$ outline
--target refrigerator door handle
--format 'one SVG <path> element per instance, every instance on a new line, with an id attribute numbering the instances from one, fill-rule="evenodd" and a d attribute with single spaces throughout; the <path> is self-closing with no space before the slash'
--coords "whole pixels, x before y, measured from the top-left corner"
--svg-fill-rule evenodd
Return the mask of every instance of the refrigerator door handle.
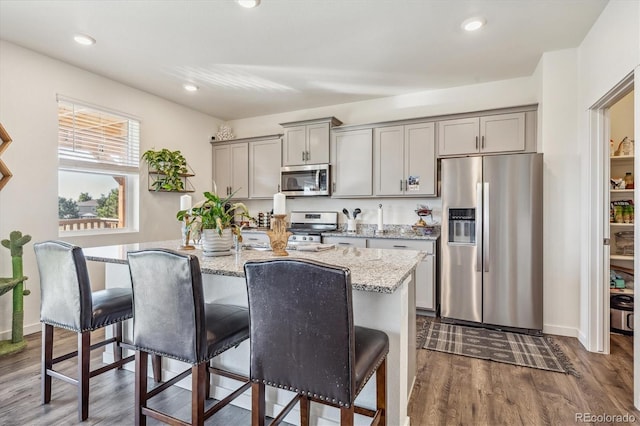
<path id="1" fill-rule="evenodd" d="M 490 253 L 490 249 L 489 238 L 490 232 L 489 228 L 490 220 L 489 216 L 490 212 L 489 195 L 489 183 L 485 181 L 484 185 L 483 198 L 482 206 L 483 204 L 483 240 L 484 262 L 484 271 L 489 272 Z"/>
<path id="2" fill-rule="evenodd" d="M 476 215 L 476 239 L 475 237 L 476 245 L 476 271 L 481 273 L 482 269 L 482 255 L 481 244 L 480 244 L 482 236 L 483 220 L 482 214 L 483 208 L 482 187 L 483 183 L 476 183 L 476 198 L 477 202 Z"/>

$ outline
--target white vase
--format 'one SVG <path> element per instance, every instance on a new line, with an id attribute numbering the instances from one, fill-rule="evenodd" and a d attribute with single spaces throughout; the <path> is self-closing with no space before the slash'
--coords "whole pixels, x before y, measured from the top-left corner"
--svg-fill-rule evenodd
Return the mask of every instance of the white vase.
<path id="1" fill-rule="evenodd" d="M 202 247 L 204 252 L 229 252 L 233 245 L 233 239 L 231 229 L 227 228 L 222 231 L 222 235 L 218 234 L 217 230 L 209 229 L 204 229 L 202 233 Z"/>

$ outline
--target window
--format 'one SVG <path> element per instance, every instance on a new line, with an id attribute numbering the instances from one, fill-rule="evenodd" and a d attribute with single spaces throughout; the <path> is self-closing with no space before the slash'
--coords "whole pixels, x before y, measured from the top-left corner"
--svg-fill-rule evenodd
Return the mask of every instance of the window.
<path id="1" fill-rule="evenodd" d="M 58 190 L 59 234 L 64 235 L 82 233 L 117 232 L 124 230 L 137 231 L 137 200 L 139 181 L 139 141 L 140 125 L 139 121 L 125 115 L 85 105 L 58 97 L 58 118 L 59 122 L 58 145 L 59 170 L 58 175 Z"/>

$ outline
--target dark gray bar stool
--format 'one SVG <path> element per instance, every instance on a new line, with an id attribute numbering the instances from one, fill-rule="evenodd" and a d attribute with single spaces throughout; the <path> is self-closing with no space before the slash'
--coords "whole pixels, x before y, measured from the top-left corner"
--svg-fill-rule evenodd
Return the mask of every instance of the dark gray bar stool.
<path id="1" fill-rule="evenodd" d="M 131 347 L 122 341 L 122 321 L 132 318 L 132 293 L 130 288 L 114 288 L 92 292 L 84 256 L 80 247 L 59 241 L 48 241 L 35 244 L 34 248 L 40 276 L 41 300 L 40 319 L 42 323 L 42 401 L 44 405 L 50 402 L 52 377 L 76 385 L 78 389 L 78 417 L 80 421 L 88 419 L 89 379 L 133 360 L 133 355 L 122 360 L 122 347 Z M 70 353 L 53 358 L 53 344 L 54 326 L 78 333 L 78 350 Z M 115 362 L 90 372 L 90 350 L 114 343 Z M 66 376 L 53 369 L 54 364 L 76 356 L 78 357 L 77 379 Z M 91 345 L 91 331 L 114 324 L 114 337 Z"/>
<path id="2" fill-rule="evenodd" d="M 291 409 L 300 401 L 301 425 L 309 425 L 310 401 L 339 407 L 342 425 L 353 425 L 355 413 L 373 417 L 373 424 L 386 424 L 386 358 L 389 347 L 388 337 L 384 332 L 353 325 L 351 275 L 347 269 L 301 259 L 273 259 L 247 262 L 244 267 L 247 285 L 250 316 L 250 329 L 252 400 L 252 425 L 263 426 L 265 421 L 265 384 L 295 392 L 296 396 L 273 421 L 271 425 L 280 423 Z M 354 400 L 375 371 L 377 411 L 354 406 Z"/>
<path id="3" fill-rule="evenodd" d="M 246 377 L 207 366 L 210 360 L 230 348 L 238 345 L 249 337 L 249 320 L 247 307 L 204 302 L 201 270 L 197 257 L 160 249 L 129 252 L 128 257 L 133 287 L 134 323 L 134 344 L 136 351 L 135 424 L 146 425 L 146 416 L 171 424 L 189 425 L 189 423 L 148 407 L 148 400 L 190 374 L 192 375 L 192 391 L 191 424 L 199 425 L 249 388 L 250 383 Z M 149 353 L 168 357 L 188 363 L 193 366 L 171 380 L 151 390 L 147 390 L 147 357 Z M 205 411 L 205 400 L 209 395 L 210 371 L 244 382 L 241 387 Z"/>

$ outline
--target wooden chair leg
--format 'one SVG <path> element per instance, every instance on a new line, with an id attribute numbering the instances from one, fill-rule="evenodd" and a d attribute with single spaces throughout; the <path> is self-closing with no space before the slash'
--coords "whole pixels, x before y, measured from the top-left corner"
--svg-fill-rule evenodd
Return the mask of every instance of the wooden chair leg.
<path id="1" fill-rule="evenodd" d="M 387 359 L 385 358 L 376 371 L 376 402 L 377 408 L 381 413 L 379 424 L 385 426 L 386 426 L 386 397 L 387 393 L 386 388 L 386 365 Z"/>
<path id="2" fill-rule="evenodd" d="M 118 322 L 113 324 L 112 328 L 114 336 L 116 340 L 113 344 L 114 357 L 114 361 L 118 361 L 122 360 L 122 356 L 123 352 L 122 347 L 120 344 L 122 341 L 122 322 Z M 121 365 L 118 369 L 122 369 Z"/>
<path id="3" fill-rule="evenodd" d="M 341 408 L 340 411 L 340 425 L 343 426 L 353 426 L 354 424 L 354 405 L 352 404 L 350 408 Z"/>
<path id="4" fill-rule="evenodd" d="M 252 426 L 265 426 L 265 398 L 266 394 L 265 389 L 265 383 L 252 383 L 251 387 L 252 391 L 252 399 L 251 418 L 251 422 Z"/>
<path id="5" fill-rule="evenodd" d="M 191 425 L 204 426 L 204 412 L 205 394 L 206 386 L 205 381 L 208 377 L 207 362 L 203 362 L 192 367 L 192 418 Z"/>
<path id="6" fill-rule="evenodd" d="M 159 383 L 162 382 L 162 357 L 159 355 L 153 354 L 152 357 L 152 367 L 154 379 L 155 383 Z"/>
<path id="7" fill-rule="evenodd" d="M 42 323 L 42 337 L 41 360 L 41 398 L 43 404 L 48 404 L 51 399 L 51 389 L 52 377 L 46 371 L 52 369 L 53 365 L 52 361 L 53 357 L 53 326 Z"/>
<path id="8" fill-rule="evenodd" d="M 211 361 L 209 361 L 205 364 L 207 365 L 206 372 L 205 393 L 206 400 L 211 398 L 210 391 L 211 393 L 211 375 L 209 369 L 211 365 Z"/>
<path id="9" fill-rule="evenodd" d="M 90 365 L 90 352 L 91 332 L 88 331 L 78 333 L 78 411 L 78 415 L 79 421 L 85 421 L 88 417 L 89 393 Z"/>
<path id="10" fill-rule="evenodd" d="M 308 397 L 303 395 L 302 394 L 300 401 L 300 422 L 301 426 L 309 426 L 310 418 L 310 401 Z"/>
<path id="11" fill-rule="evenodd" d="M 134 403 L 135 417 L 135 426 L 146 426 L 146 417 L 142 413 L 142 408 L 147 406 L 147 371 L 148 355 L 146 352 L 136 351 L 135 358 L 135 399 Z"/>

